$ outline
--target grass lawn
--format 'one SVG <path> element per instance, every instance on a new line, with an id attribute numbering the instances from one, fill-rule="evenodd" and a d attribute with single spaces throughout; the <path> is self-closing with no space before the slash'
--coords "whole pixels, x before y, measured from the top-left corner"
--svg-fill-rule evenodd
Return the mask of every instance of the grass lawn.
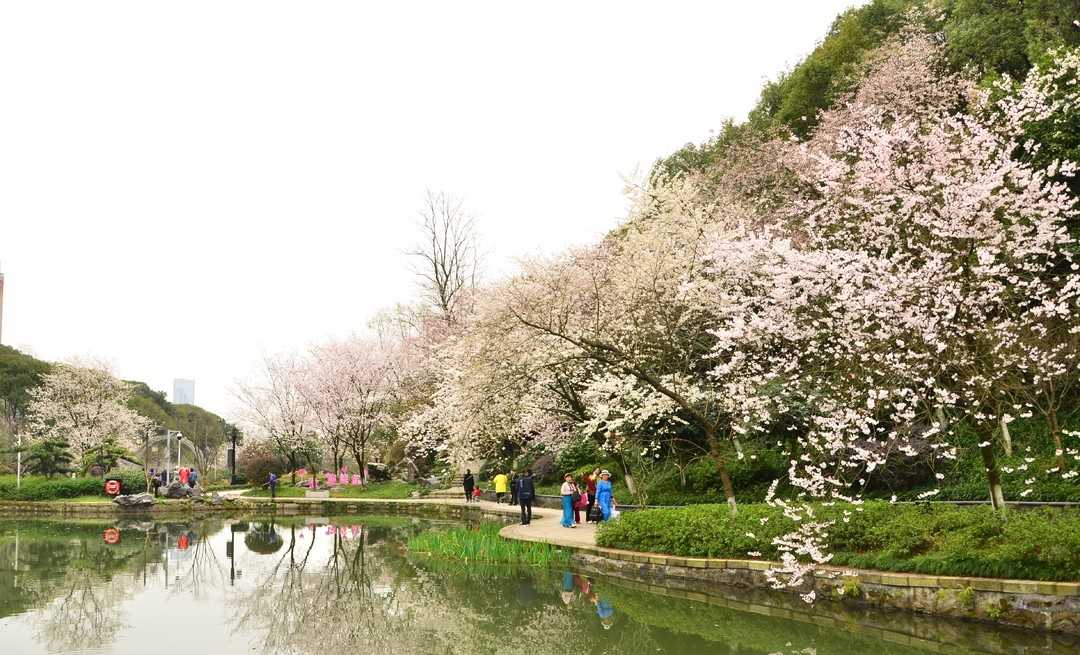
<path id="1" fill-rule="evenodd" d="M 373 483 L 363 486 L 341 486 L 333 488 L 331 496 L 335 498 L 360 498 L 383 499 L 395 499 L 410 498 L 412 493 L 418 490 L 417 485 L 395 480 L 383 482 Z"/>
<path id="2" fill-rule="evenodd" d="M 331 497 L 338 498 L 398 499 L 411 497 L 412 492 L 419 488 L 415 485 L 399 481 L 390 481 L 386 482 L 374 483 L 364 486 L 349 486 L 335 487 L 331 489 Z M 279 486 L 277 490 L 277 498 L 290 498 L 305 497 L 307 489 L 302 487 Z M 247 497 L 270 498 L 270 493 L 268 489 L 260 487 L 248 490 L 242 495 Z M 323 486 L 320 490 L 326 490 Z"/>
<path id="3" fill-rule="evenodd" d="M 307 489 L 299 487 L 279 486 L 276 492 L 276 497 L 283 498 L 296 498 L 305 496 Z M 261 488 L 252 488 L 241 495 L 247 497 L 271 498 L 270 489 L 259 487 Z"/>
<path id="4" fill-rule="evenodd" d="M 815 506 L 815 520 L 829 522 L 826 551 L 832 553 L 834 565 L 923 574 L 1068 581 L 1080 581 L 1080 509 L 1010 510 L 996 513 L 988 507 L 960 507 L 945 505 L 895 505 L 875 500 L 857 508 L 843 503 Z M 734 517 L 725 505 L 701 505 L 627 513 L 600 528 L 596 542 L 601 546 L 685 556 L 777 560 L 780 555 L 773 540 L 798 526 L 778 508 L 762 504 L 741 504 Z"/>

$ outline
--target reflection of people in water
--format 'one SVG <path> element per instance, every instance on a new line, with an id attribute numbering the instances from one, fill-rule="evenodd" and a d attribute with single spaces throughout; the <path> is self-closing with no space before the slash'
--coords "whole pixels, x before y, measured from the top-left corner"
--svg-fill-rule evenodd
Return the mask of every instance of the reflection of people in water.
<path id="1" fill-rule="evenodd" d="M 562 588 L 561 597 L 565 605 L 570 606 L 575 598 L 574 587 L 574 575 L 569 571 L 564 571 L 562 579 Z"/>
<path id="2" fill-rule="evenodd" d="M 586 577 L 579 575 L 575 575 L 574 578 L 576 584 L 582 596 L 586 597 L 590 602 L 594 602 L 592 597 L 593 595 L 591 589 L 591 583 Z"/>
<path id="3" fill-rule="evenodd" d="M 601 624 L 605 630 L 610 629 L 613 623 L 614 607 L 607 601 L 597 597 L 596 604 L 597 614 L 601 620 Z"/>
<path id="4" fill-rule="evenodd" d="M 562 595 L 564 601 L 568 606 L 573 599 L 575 586 L 582 597 L 594 605 L 602 626 L 606 630 L 611 628 L 614 622 L 614 607 L 610 602 L 599 597 L 592 587 L 591 581 L 586 577 L 568 572 L 564 572 L 563 576 Z"/>
<path id="5" fill-rule="evenodd" d="M 582 595 L 585 598 L 595 606 L 598 617 L 601 619 L 601 624 L 605 630 L 610 629 L 614 621 L 614 608 L 609 601 L 601 598 L 592 590 L 591 582 L 583 576 L 572 576 L 571 581 L 571 585 L 576 584 Z M 564 590 L 566 587 L 566 576 L 570 574 L 564 574 Z"/>

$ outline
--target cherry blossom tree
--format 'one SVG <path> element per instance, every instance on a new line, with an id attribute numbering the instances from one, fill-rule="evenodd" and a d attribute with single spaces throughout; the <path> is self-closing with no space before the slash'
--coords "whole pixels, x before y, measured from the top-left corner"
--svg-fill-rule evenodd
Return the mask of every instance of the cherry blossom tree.
<path id="1" fill-rule="evenodd" d="M 264 356 L 256 379 L 238 384 L 234 394 L 244 410 L 244 420 L 253 428 L 252 433 L 260 435 L 270 441 L 278 452 L 288 461 L 295 483 L 295 471 L 301 464 L 310 463 L 310 457 L 316 446 L 312 411 L 301 390 L 304 373 L 303 361 L 295 354 Z"/>
<path id="2" fill-rule="evenodd" d="M 598 247 L 576 250 L 554 260 L 528 262 L 522 274 L 510 282 L 508 307 L 519 323 L 533 331 L 536 338 L 554 341 L 601 367 L 607 375 L 595 376 L 590 397 L 626 400 L 616 409 L 607 401 L 588 424 L 588 429 L 612 431 L 643 425 L 655 417 L 668 417 L 687 423 L 697 431 L 715 465 L 729 503 L 735 509 L 735 493 L 726 464 L 733 451 L 737 411 L 718 390 L 704 360 L 712 345 L 713 316 L 698 304 L 690 290 L 708 273 L 708 250 L 718 231 L 738 229 L 747 215 L 733 198 L 703 196 L 694 179 L 654 179 L 637 194 L 634 211 L 628 223 Z"/>
<path id="3" fill-rule="evenodd" d="M 806 420 L 802 457 L 792 461 L 792 483 L 815 495 L 834 495 L 883 464 L 890 449 L 908 450 L 915 428 L 945 457 L 955 457 L 950 428 L 941 416 L 964 420 L 981 434 L 979 445 L 995 507 L 1004 506 L 992 437 L 1019 370 L 1038 370 L 1043 381 L 1050 371 L 1069 369 L 1051 362 L 1048 350 L 1031 346 L 1052 322 L 1075 329 L 1075 282 L 1066 282 L 1061 271 L 1073 269 L 1066 223 L 1075 213 L 1074 201 L 1054 175 L 1073 170 L 1071 164 L 1054 164 L 1054 171 L 1036 168 L 1013 157 L 1024 148 L 1016 130 L 1003 130 L 980 113 L 953 110 L 979 99 L 967 96 L 968 87 L 932 73 L 912 74 L 911 69 L 935 70 L 941 52 L 932 40 L 918 35 L 891 45 L 893 54 L 879 60 L 864 86 L 848 103 L 822 117 L 821 130 L 805 143 L 792 145 L 789 166 L 801 189 L 781 215 L 777 238 L 765 235 L 760 243 L 719 242 L 714 260 L 714 278 L 721 281 L 735 262 L 760 259 L 758 292 L 726 306 L 737 308 L 715 357 L 736 357 L 746 344 L 757 341 L 788 357 L 773 364 L 788 369 L 786 395 L 804 398 L 818 409 Z M 1006 117 L 1019 113 L 1007 96 L 998 107 Z M 1035 103 L 1029 93 L 1018 102 Z"/>
<path id="4" fill-rule="evenodd" d="M 312 348 L 301 390 L 326 444 L 330 447 L 335 468 L 342 466 L 346 451 L 351 453 L 365 479 L 368 459 L 374 437 L 379 429 L 384 427 L 390 409 L 393 362 L 391 353 L 377 341 L 354 338 L 349 340 L 325 343 Z"/>
<path id="5" fill-rule="evenodd" d="M 152 428 L 151 422 L 128 407 L 127 403 L 132 395 L 131 385 L 116 378 L 101 364 L 80 365 L 60 363 L 55 365 L 50 373 L 43 376 L 42 384 L 32 389 L 29 407 L 28 432 L 31 440 L 62 440 L 67 442 L 77 460 L 112 441 L 125 448 L 134 448 L 140 435 Z"/>

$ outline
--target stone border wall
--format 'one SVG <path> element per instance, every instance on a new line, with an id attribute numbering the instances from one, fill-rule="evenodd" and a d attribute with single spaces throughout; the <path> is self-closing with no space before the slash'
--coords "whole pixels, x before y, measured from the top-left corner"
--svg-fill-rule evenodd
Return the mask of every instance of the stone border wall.
<path id="1" fill-rule="evenodd" d="M 1033 652 L 1049 654 L 1073 655 L 1080 651 L 1080 638 L 1068 634 L 1039 632 L 997 625 L 993 631 L 978 622 L 952 620 L 915 612 L 895 612 L 828 599 L 820 599 L 810 606 L 792 594 L 782 594 L 767 590 L 717 586 L 710 588 L 708 593 L 687 589 L 679 580 L 670 580 L 661 585 L 611 575 L 598 571 L 590 571 L 594 575 L 610 584 L 664 597 L 684 599 L 746 613 L 780 618 L 839 631 L 871 636 L 879 641 L 903 645 L 929 652 L 944 653 L 967 653 L 974 652 L 1003 655 Z"/>
<path id="2" fill-rule="evenodd" d="M 467 520 L 491 519 L 506 522 L 514 520 L 518 515 L 517 509 L 484 507 L 477 505 L 458 505 L 429 501 L 385 499 L 315 499 L 295 498 L 278 500 L 245 498 L 226 498 L 220 502 L 179 500 L 159 502 L 149 508 L 126 508 L 110 503 L 83 503 L 8 501 L 0 501 L 0 517 L 10 518 L 61 517 L 145 518 L 182 517 L 194 517 L 212 514 L 251 514 L 272 513 L 285 516 L 318 514 L 328 516 L 371 513 L 384 514 L 404 514 L 432 518 Z"/>
<path id="3" fill-rule="evenodd" d="M 797 596 L 813 590 L 818 598 L 856 607 L 904 610 L 955 619 L 981 621 L 1043 631 L 1057 632 L 1080 637 L 1080 583 L 1029 581 L 897 573 L 828 567 L 822 567 L 800 587 L 779 590 L 799 602 Z M 559 544 L 574 551 L 573 562 L 584 571 L 693 592 L 716 593 L 717 589 L 738 590 L 774 590 L 764 573 L 776 564 L 769 561 L 678 557 L 598 547 Z"/>

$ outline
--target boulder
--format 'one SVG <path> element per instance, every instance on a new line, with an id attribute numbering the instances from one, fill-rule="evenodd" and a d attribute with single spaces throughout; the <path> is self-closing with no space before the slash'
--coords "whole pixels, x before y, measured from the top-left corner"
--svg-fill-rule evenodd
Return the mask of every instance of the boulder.
<path id="1" fill-rule="evenodd" d="M 205 504 L 209 504 L 213 506 L 220 506 L 224 503 L 225 499 L 217 493 L 213 492 L 209 494 L 202 494 L 197 489 L 192 496 L 192 500 L 198 503 Z"/>
<path id="2" fill-rule="evenodd" d="M 185 498 L 190 498 L 194 493 L 193 489 L 177 481 L 175 481 L 166 487 L 159 487 L 159 495 L 172 499 Z"/>
<path id="3" fill-rule="evenodd" d="M 154 505 L 155 501 L 151 493 L 143 493 L 128 495 L 119 495 L 114 498 L 113 502 L 122 507 L 149 507 Z"/>

